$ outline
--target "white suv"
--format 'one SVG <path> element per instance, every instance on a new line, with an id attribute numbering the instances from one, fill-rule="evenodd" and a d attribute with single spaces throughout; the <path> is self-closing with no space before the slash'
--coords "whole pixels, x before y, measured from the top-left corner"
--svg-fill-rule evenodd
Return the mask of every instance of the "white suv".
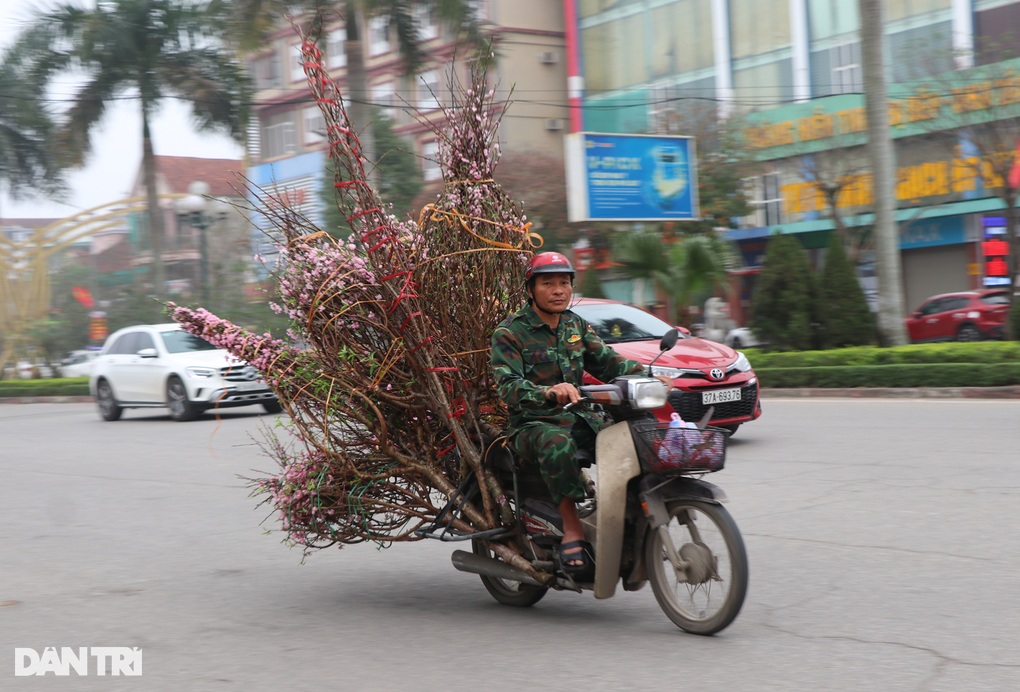
<path id="1" fill-rule="evenodd" d="M 223 349 L 218 349 L 208 342 L 185 331 L 176 323 L 152 325 L 138 325 L 119 330 L 110 335 L 93 363 L 89 385 L 103 420 L 117 421 L 125 408 L 168 407 L 173 420 L 191 421 L 207 409 L 261 404 L 268 413 L 277 413 L 282 410 L 275 394 L 252 366 L 236 359 Z"/>

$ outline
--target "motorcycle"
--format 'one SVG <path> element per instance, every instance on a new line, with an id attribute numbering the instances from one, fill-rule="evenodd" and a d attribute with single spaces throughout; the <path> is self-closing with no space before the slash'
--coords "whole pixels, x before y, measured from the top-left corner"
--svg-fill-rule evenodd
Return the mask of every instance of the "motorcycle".
<path id="1" fill-rule="evenodd" d="M 681 428 L 658 422 L 649 411 L 666 404 L 666 387 L 657 379 L 641 375 L 628 375 L 606 384 L 581 386 L 581 405 L 601 405 L 612 421 L 597 434 L 594 460 L 585 452 L 578 453 L 581 467 L 596 466 L 589 499 L 578 505 L 586 539 L 594 549 L 595 568 L 589 580 L 573 577 L 560 567 L 559 547 L 563 528 L 556 506 L 537 471 L 521 470 L 503 437 L 489 443 L 483 464 L 495 474 L 504 489 L 512 520 L 497 528 L 467 533 L 452 528 L 456 520 L 463 520 L 462 506 L 480 493 L 474 474 L 469 473 L 433 523 L 418 530 L 419 536 L 446 541 L 471 541 L 472 551 L 455 550 L 451 557 L 455 569 L 479 575 L 485 588 L 501 604 L 526 608 L 540 601 L 551 590 L 592 591 L 597 600 L 612 597 L 620 585 L 626 591 L 636 591 L 649 581 L 659 606 L 673 623 L 691 634 L 712 635 L 731 625 L 742 607 L 748 583 L 748 561 L 739 528 L 724 506 L 725 492 L 701 476 L 724 467 L 727 431 L 707 426 L 712 410 L 695 427 Z M 491 548 L 496 543 L 513 544 L 532 566 L 534 575 L 500 559 Z M 659 356 L 674 346 L 679 335 L 673 329 L 662 338 Z"/>

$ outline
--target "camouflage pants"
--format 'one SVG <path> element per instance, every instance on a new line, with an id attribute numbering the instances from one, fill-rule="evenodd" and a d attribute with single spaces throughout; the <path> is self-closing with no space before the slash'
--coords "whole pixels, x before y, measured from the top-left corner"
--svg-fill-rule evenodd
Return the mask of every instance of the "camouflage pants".
<path id="1" fill-rule="evenodd" d="M 581 478 L 581 470 L 576 457 L 578 448 L 594 451 L 596 433 L 585 420 L 578 418 L 570 429 L 547 422 L 536 421 L 524 424 L 510 436 L 511 447 L 525 468 L 534 468 L 536 463 L 554 501 L 558 504 L 565 496 L 578 501 L 586 498 Z"/>

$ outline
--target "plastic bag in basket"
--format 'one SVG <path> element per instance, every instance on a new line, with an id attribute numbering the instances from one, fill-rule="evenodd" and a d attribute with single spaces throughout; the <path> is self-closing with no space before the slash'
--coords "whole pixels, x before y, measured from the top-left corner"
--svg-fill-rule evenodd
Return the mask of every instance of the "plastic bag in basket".
<path id="1" fill-rule="evenodd" d="M 671 420 L 657 451 L 658 459 L 666 466 L 680 467 L 684 465 L 684 460 L 688 457 L 693 443 L 699 441 L 700 436 L 694 423 L 683 421 L 679 414 L 675 412 L 671 414 Z M 696 432 L 688 433 L 692 430 Z"/>

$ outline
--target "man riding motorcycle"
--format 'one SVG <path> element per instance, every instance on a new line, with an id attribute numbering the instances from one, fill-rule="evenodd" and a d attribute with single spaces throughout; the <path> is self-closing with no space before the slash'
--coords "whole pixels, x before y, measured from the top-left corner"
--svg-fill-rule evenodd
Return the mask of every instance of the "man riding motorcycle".
<path id="1" fill-rule="evenodd" d="M 536 464 L 559 511 L 563 524 L 560 558 L 563 570 L 575 578 L 586 579 L 593 573 L 594 563 L 591 546 L 585 542 L 575 503 L 586 498 L 577 457 L 578 449 L 594 451 L 595 435 L 607 423 L 600 415 L 584 407 L 564 411 L 563 405 L 581 400 L 579 390 L 585 370 L 604 382 L 621 375 L 642 373 L 645 367 L 641 363 L 623 358 L 604 342 L 584 319 L 570 311 L 575 271 L 568 259 L 560 253 L 544 252 L 533 257 L 525 274 L 526 305 L 503 321 L 495 330 L 492 338 L 491 365 L 498 393 L 510 410 L 508 441 L 518 458 L 526 464 Z M 667 377 L 661 377 L 667 388 L 672 385 Z"/>

